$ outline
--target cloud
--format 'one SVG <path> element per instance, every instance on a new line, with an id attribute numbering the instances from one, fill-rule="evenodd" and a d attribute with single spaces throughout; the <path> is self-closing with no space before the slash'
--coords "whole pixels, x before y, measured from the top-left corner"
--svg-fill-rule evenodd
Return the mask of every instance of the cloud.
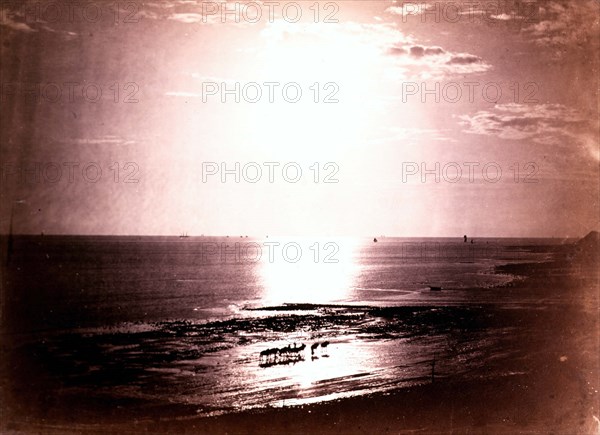
<path id="1" fill-rule="evenodd" d="M 414 47 L 410 47 L 410 54 L 415 57 L 420 57 L 424 56 L 425 52 L 425 48 L 421 46 L 412 46 Z"/>
<path id="2" fill-rule="evenodd" d="M 385 11 L 393 15 L 404 16 L 422 14 L 426 11 L 431 9 L 431 6 L 423 2 L 419 3 L 413 2 L 407 2 L 399 6 L 389 6 Z"/>
<path id="3" fill-rule="evenodd" d="M 489 23 L 495 20 L 505 21 L 525 18 L 517 14 L 515 10 L 511 10 L 509 3 L 502 4 L 503 10 L 500 10 L 500 3 L 496 2 L 467 2 L 463 3 L 455 2 L 431 2 L 433 3 L 408 1 L 400 5 L 389 6 L 385 11 L 390 14 L 404 17 L 421 15 L 421 21 L 439 22 L 443 20 L 450 22 L 467 21 L 471 22 L 476 17 Z"/>
<path id="4" fill-rule="evenodd" d="M 492 110 L 486 110 L 480 111 L 473 115 L 460 115 L 461 124 L 467 127 L 465 132 L 475 134 L 494 135 L 504 139 L 512 139 L 517 140 L 531 138 L 539 142 L 549 133 L 570 134 L 587 124 L 587 120 L 579 116 L 577 111 L 558 104 L 548 104 L 526 105 L 512 103 L 510 104 L 498 105 Z"/>
<path id="5" fill-rule="evenodd" d="M 597 122 L 586 119 L 576 110 L 560 104 L 543 104 L 527 105 L 511 103 L 512 104 L 496 105 L 493 110 L 485 110 L 479 111 L 473 115 L 459 115 L 460 123 L 465 128 L 464 133 L 494 136 L 507 140 L 523 140 L 528 139 L 539 144 L 558 146 L 570 139 L 591 154 L 594 158 L 599 159 L 598 152 Z"/>
<path id="6" fill-rule="evenodd" d="M 291 24 L 280 20 L 266 26 L 261 35 L 271 44 L 278 44 L 293 46 L 295 41 L 302 42 L 308 38 L 323 51 L 323 47 L 332 47 L 331 53 L 323 53 L 324 58 L 335 59 L 337 54 L 351 47 L 356 56 L 356 66 L 347 66 L 359 68 L 366 62 L 383 62 L 382 68 L 388 71 L 387 77 L 395 79 L 441 79 L 460 74 L 482 73 L 493 68 L 481 58 L 471 53 L 454 53 L 436 45 L 429 46 L 419 43 L 414 37 L 404 34 L 395 23 L 364 24 L 352 22 L 332 26 L 328 24 Z"/>
<path id="7" fill-rule="evenodd" d="M 7 8 L 0 8 L 0 26 L 4 26 L 9 28 L 13 30 L 28 33 L 38 32 L 37 31 L 24 22 L 16 21 L 12 18 L 20 16 L 18 14 L 11 11 Z"/>
<path id="8" fill-rule="evenodd" d="M 443 49 L 439 47 L 425 47 L 419 45 L 410 47 L 410 54 L 415 57 L 420 57 L 432 55 L 440 55 L 446 53 Z"/>
<path id="9" fill-rule="evenodd" d="M 262 1 L 258 0 L 247 1 L 233 0 L 176 0 L 169 2 L 150 2 L 145 4 L 145 9 L 140 11 L 140 15 L 150 19 L 175 21 L 185 24 L 205 25 L 220 24 L 238 26 L 247 26 L 269 19 L 270 7 L 264 5 Z M 274 15 L 281 12 L 275 7 Z"/>
<path id="10" fill-rule="evenodd" d="M 571 50 L 579 48 L 584 50 L 597 51 L 599 39 L 598 37 L 600 30 L 598 17 L 600 4 L 597 0 L 583 0 L 576 2 L 570 2 L 562 0 L 551 0 L 539 3 L 538 22 L 532 24 L 525 28 L 525 33 L 539 45 L 555 50 L 556 57 L 560 57 Z"/>
<path id="11" fill-rule="evenodd" d="M 518 18 L 505 13 L 501 13 L 503 14 L 493 15 L 489 16 L 493 19 L 504 21 L 507 21 L 516 18 Z M 521 18 L 520 16 L 519 18 Z"/>
<path id="12" fill-rule="evenodd" d="M 477 56 L 472 55 L 468 54 L 460 54 L 452 56 L 448 62 L 448 64 L 453 65 L 467 65 L 471 64 L 480 63 L 482 62 L 482 59 Z"/>
<path id="13" fill-rule="evenodd" d="M 406 49 L 401 47 L 390 47 L 388 50 L 388 54 L 393 55 L 405 55 L 408 53 Z"/>
<path id="14" fill-rule="evenodd" d="M 507 26 L 516 25 L 526 35 L 537 44 L 544 46 L 556 51 L 558 57 L 562 56 L 556 49 L 565 49 L 569 46 L 578 46 L 583 48 L 594 42 L 598 44 L 598 38 L 593 36 L 600 33 L 598 16 L 600 5 L 599 0 L 582 0 L 578 1 L 560 0 L 535 0 L 508 2 L 497 1 L 433 2 L 416 2 L 399 0 L 385 10 L 390 15 L 402 17 L 402 23 L 407 22 L 409 16 L 418 17 L 422 23 L 458 22 L 478 23 L 494 26 L 503 21 Z"/>
<path id="15" fill-rule="evenodd" d="M 485 72 L 493 68 L 481 58 L 475 55 L 467 53 L 454 53 L 446 51 L 439 47 L 425 47 L 421 46 L 401 47 L 396 46 L 388 50 L 388 54 L 396 57 L 397 61 L 397 66 L 407 68 L 410 74 L 410 78 L 423 79 L 442 79 L 453 75 L 479 73 Z"/>
<path id="16" fill-rule="evenodd" d="M 187 23 L 189 24 L 201 22 L 203 20 L 203 16 L 202 14 L 194 13 L 174 13 L 169 16 L 168 17 L 169 20 L 178 21 L 183 23 Z"/>
<path id="17" fill-rule="evenodd" d="M 187 1 L 183 0 L 177 2 L 172 9 L 178 12 L 170 12 L 166 17 L 168 20 L 180 22 L 186 24 L 192 24 L 211 25 L 215 24 L 237 26 L 250 26 L 269 19 L 269 9 L 260 0 L 256 1 L 241 2 L 238 0 L 218 0 L 214 1 L 198 0 L 200 1 L 193 0 Z"/>
<path id="18" fill-rule="evenodd" d="M 109 135 L 93 138 L 71 138 L 62 141 L 77 145 L 100 145 L 121 146 L 132 145 L 137 143 L 136 141 L 129 138 L 125 138 L 117 136 Z"/>
<path id="19" fill-rule="evenodd" d="M 23 4 L 20 4 L 21 8 L 17 7 L 17 9 L 10 9 L 6 7 L 0 9 L 0 26 L 6 27 L 15 31 L 30 34 L 36 33 L 42 31 L 61 35 L 67 39 L 72 39 L 79 34 L 72 31 L 52 28 L 51 24 L 43 20 L 38 17 L 30 21 L 33 22 L 27 22 L 28 18 L 31 19 L 31 16 L 27 17 L 24 12 Z M 18 4 L 7 3 L 13 7 Z"/>

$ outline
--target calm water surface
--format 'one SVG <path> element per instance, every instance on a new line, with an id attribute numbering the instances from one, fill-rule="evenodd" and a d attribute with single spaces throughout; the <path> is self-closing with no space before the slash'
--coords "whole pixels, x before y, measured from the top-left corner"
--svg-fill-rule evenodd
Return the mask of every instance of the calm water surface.
<path id="1" fill-rule="evenodd" d="M 177 237 L 19 237 L 13 239 L 5 280 L 4 341 L 14 359 L 30 358 L 40 379 L 40 388 L 59 388 L 62 395 L 90 395 L 138 399 L 143 403 L 195 405 L 200 415 L 255 407 L 300 404 L 380 391 L 430 380 L 433 355 L 436 359 L 436 376 L 470 372 L 503 356 L 502 343 L 519 331 L 495 321 L 495 312 L 507 306 L 539 306 L 531 296 L 511 290 L 520 278 L 494 272 L 496 264 L 545 261 L 551 257 L 553 240 L 480 239 L 471 244 L 458 239 L 413 239 L 381 238 L 377 241 L 350 239 L 320 239 Z M 263 361 L 259 355 L 262 350 L 294 344 L 307 346 L 291 358 Z M 3 370 L 16 370 L 5 362 Z"/>

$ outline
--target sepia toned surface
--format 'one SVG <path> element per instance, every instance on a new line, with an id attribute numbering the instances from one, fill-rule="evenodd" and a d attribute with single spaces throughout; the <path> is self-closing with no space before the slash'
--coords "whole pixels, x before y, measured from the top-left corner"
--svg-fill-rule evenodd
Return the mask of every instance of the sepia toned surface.
<path id="1" fill-rule="evenodd" d="M 516 433 L 596 434 L 600 432 L 599 263 L 600 168 L 598 92 L 600 4 L 596 1 L 355 1 L 241 2 L 237 1 L 75 2 L 51 1 L 0 1 L 0 170 L 1 297 L 0 428 L 5 433 Z"/>

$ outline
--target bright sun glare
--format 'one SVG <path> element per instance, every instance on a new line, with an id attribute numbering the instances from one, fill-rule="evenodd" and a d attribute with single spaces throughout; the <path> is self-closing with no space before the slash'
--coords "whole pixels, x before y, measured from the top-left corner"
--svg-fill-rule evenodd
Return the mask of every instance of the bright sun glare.
<path id="1" fill-rule="evenodd" d="M 257 146 L 267 147 L 267 152 L 272 147 L 291 149 L 299 159 L 316 159 L 324 153 L 348 150 L 359 145 L 367 132 L 369 113 L 368 100 L 373 91 L 371 87 L 374 66 L 381 58 L 381 52 L 371 45 L 356 43 L 354 34 L 347 29 L 315 24 L 300 26 L 281 23 L 263 31 L 266 46 L 260 53 L 261 76 L 276 77 L 282 83 L 297 82 L 302 88 L 303 96 L 299 103 L 264 104 L 257 107 L 253 117 L 263 125 Z"/>
<path id="2" fill-rule="evenodd" d="M 260 274 L 265 293 L 263 299 L 267 305 L 308 302 L 315 303 L 333 303 L 345 300 L 350 296 L 359 268 L 355 257 L 358 243 L 350 239 L 325 240 L 321 241 L 308 240 L 304 244 L 296 238 L 292 240 L 277 239 L 280 251 L 287 243 L 297 243 L 302 251 L 299 257 L 297 248 L 290 247 L 286 254 L 289 260 L 285 260 L 281 255 L 276 256 L 271 262 L 266 254 L 261 260 Z"/>

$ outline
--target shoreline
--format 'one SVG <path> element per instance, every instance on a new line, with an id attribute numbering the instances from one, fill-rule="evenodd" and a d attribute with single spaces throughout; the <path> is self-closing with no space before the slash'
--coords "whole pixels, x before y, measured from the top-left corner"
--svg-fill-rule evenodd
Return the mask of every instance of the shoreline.
<path id="1" fill-rule="evenodd" d="M 87 397 L 82 400 L 59 389 L 57 397 L 44 397 L 52 388 L 35 394 L 37 414 L 29 414 L 28 405 L 20 404 L 3 410 L 5 415 L 13 417 L 0 426 L 10 432 L 73 433 L 206 433 L 387 433 L 590 433 L 598 430 L 594 417 L 599 418 L 598 388 L 598 290 L 594 264 L 566 262 L 570 249 L 559 249 L 554 260 L 541 263 L 522 263 L 497 266 L 496 270 L 524 276 L 517 286 L 495 289 L 504 292 L 525 292 L 532 296 L 531 303 L 541 305 L 542 311 L 511 309 L 497 321 L 522 325 L 520 335 L 506 338 L 512 355 L 478 368 L 468 376 L 456 374 L 414 386 L 402 387 L 386 392 L 373 392 L 357 396 L 283 408 L 266 407 L 230 412 L 215 416 L 195 416 L 198 406 L 169 402 L 168 397 L 157 403 L 134 399 L 103 397 Z M 393 316 L 420 308 L 403 306 L 383 308 L 371 307 L 367 309 Z M 334 307 L 351 311 L 367 308 L 362 305 Z M 300 304 L 303 309 L 314 309 L 317 304 Z M 76 415 L 66 415 L 66 408 L 74 409 Z M 444 326 L 453 318 L 442 317 Z M 61 403 L 59 408 L 48 407 L 53 403 Z"/>

